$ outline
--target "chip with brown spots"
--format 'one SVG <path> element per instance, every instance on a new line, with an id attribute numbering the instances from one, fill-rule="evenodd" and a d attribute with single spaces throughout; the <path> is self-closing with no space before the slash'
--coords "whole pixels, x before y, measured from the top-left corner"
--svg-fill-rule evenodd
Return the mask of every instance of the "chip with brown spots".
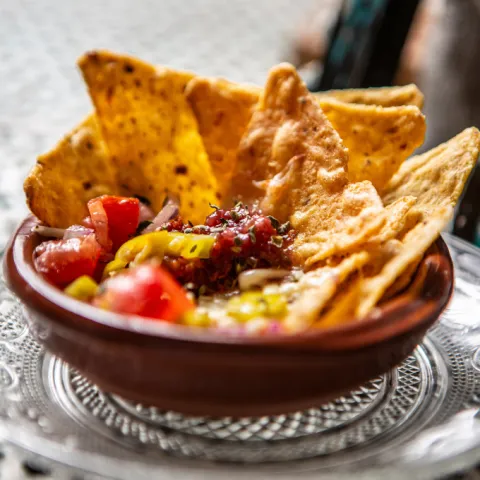
<path id="1" fill-rule="evenodd" d="M 228 196 L 228 188 L 232 179 L 233 172 L 236 161 L 236 153 L 240 140 L 251 117 L 254 108 L 258 100 L 259 88 L 235 84 L 221 79 L 196 77 L 189 82 L 185 93 L 198 121 L 199 129 L 214 172 L 218 182 L 219 189 L 223 197 Z"/>
<path id="2" fill-rule="evenodd" d="M 409 106 L 382 108 L 377 106 L 355 105 L 330 100 L 321 102 L 323 111 L 342 138 L 349 151 L 348 173 L 350 181 L 370 180 L 380 192 L 402 164 L 423 142 L 426 129 L 425 118 L 416 106 Z"/>
<path id="3" fill-rule="evenodd" d="M 349 183 L 347 172 L 348 154 L 338 134 L 333 128 L 293 67 L 286 63 L 271 70 L 262 96 L 240 144 L 232 190 L 232 194 L 248 203 L 259 200 L 262 211 L 273 214 L 282 221 L 289 220 L 297 232 L 294 254 L 298 263 L 309 267 L 329 256 L 350 250 L 380 230 L 386 222 L 389 212 L 385 209 L 373 185 L 369 182 Z"/>
<path id="4" fill-rule="evenodd" d="M 424 103 L 424 96 L 416 85 L 411 84 L 404 86 L 384 87 L 378 88 L 356 89 L 332 90 L 313 94 L 320 100 L 336 99 L 346 103 L 362 104 L 367 105 L 375 105 L 385 107 L 391 107 L 409 105 L 415 106 L 421 109 Z"/>
<path id="5" fill-rule="evenodd" d="M 80 59 L 79 64 L 94 104 L 104 140 L 111 154 L 113 163 L 117 169 L 117 180 L 123 195 L 144 195 L 148 197 L 154 210 L 160 210 L 166 197 L 165 188 L 168 194 L 179 198 L 181 214 L 196 223 L 202 222 L 209 211 L 208 203 L 216 201 L 216 181 L 202 143 L 194 115 L 184 95 L 184 90 L 192 74 L 164 68 L 157 68 L 135 59 L 100 51 L 87 54 Z M 193 179 L 197 184 L 193 187 L 188 186 Z"/>
<path id="6" fill-rule="evenodd" d="M 87 201 L 99 195 L 117 193 L 117 187 L 115 179 L 115 169 L 112 164 L 105 144 L 102 138 L 96 117 L 91 115 L 70 133 L 50 152 L 39 157 L 36 164 L 25 181 L 24 186 L 29 208 L 44 224 L 54 227 L 67 227 L 75 223 L 79 223 L 87 214 Z"/>
<path id="7" fill-rule="evenodd" d="M 476 162 L 480 151 L 480 133 L 475 127 L 466 130 L 449 141 L 424 154 L 417 156 L 406 162 L 388 184 L 383 199 L 387 205 L 397 201 L 407 191 L 416 197 L 416 203 L 408 213 L 405 227 L 399 234 L 393 253 L 387 256 L 382 255 L 385 245 L 371 251 L 372 260 L 380 256 L 381 260 L 376 263 L 377 267 L 367 274 L 345 294 L 345 298 L 328 315 L 329 322 L 344 316 L 348 304 L 348 315 L 360 318 L 365 316 L 371 311 L 384 295 L 405 287 L 414 267 L 446 226 L 453 214 L 453 209 Z M 400 287 L 395 285 L 396 280 L 400 282 Z"/>
<path id="8" fill-rule="evenodd" d="M 425 133 L 425 119 L 415 104 L 421 104 L 418 98 L 421 94 L 415 86 L 382 89 L 350 90 L 343 94 L 337 90 L 315 95 L 328 119 L 340 136 L 349 151 L 348 170 L 352 181 L 370 180 L 380 190 L 402 163 L 423 141 Z M 224 197 L 229 201 L 228 187 L 235 170 L 237 149 L 261 94 L 261 88 L 233 83 L 223 80 L 197 77 L 190 81 L 186 91 L 187 96 L 196 116 L 205 146 Z M 370 105 L 354 104 L 358 101 L 372 104 Z M 386 109 L 373 104 L 390 106 Z M 408 105 L 402 107 L 402 102 Z"/>

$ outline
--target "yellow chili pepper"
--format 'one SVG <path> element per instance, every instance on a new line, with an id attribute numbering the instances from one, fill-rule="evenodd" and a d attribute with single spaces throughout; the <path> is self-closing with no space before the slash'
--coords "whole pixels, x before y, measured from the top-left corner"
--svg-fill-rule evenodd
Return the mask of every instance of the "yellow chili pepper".
<path id="1" fill-rule="evenodd" d="M 209 258 L 211 250 L 216 239 L 209 235 L 189 234 L 177 232 L 159 231 L 149 233 L 133 238 L 122 245 L 115 255 L 115 259 L 108 264 L 104 271 L 104 277 L 108 275 L 124 268 L 129 264 L 136 265 L 143 262 L 147 259 L 153 257 L 162 259 L 164 255 L 176 256 L 180 256 L 188 259 L 193 258 Z"/>
<path id="2" fill-rule="evenodd" d="M 79 300 L 85 301 L 91 299 L 97 293 L 98 287 L 97 283 L 90 277 L 86 275 L 83 275 L 75 280 L 67 286 L 64 290 L 65 293 L 70 296 Z"/>
<path id="3" fill-rule="evenodd" d="M 257 317 L 270 317 L 281 318 L 287 313 L 287 302 L 285 296 L 278 294 L 267 294 L 260 292 L 246 292 L 242 294 L 231 298 L 227 304 L 227 314 L 232 317 L 241 322 L 245 322 Z"/>

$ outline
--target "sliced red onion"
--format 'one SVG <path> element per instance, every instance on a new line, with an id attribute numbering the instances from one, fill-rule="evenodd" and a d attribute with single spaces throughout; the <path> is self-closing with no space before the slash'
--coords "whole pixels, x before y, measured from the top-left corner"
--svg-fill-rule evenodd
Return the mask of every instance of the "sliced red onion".
<path id="1" fill-rule="evenodd" d="M 152 209 L 144 203 L 140 202 L 140 203 L 139 224 L 146 221 L 151 221 L 154 219 L 155 215 Z"/>
<path id="2" fill-rule="evenodd" d="M 142 234 L 153 232 L 155 231 L 171 219 L 178 215 L 179 211 L 179 206 L 177 202 L 169 199 L 166 204 L 153 220 L 151 224 L 146 227 L 141 233 Z"/>
<path id="3" fill-rule="evenodd" d="M 42 236 L 48 237 L 59 238 L 63 238 L 64 235 L 66 231 L 65 229 L 55 228 L 44 226 L 39 225 L 37 226 L 32 230 Z"/>
<path id="4" fill-rule="evenodd" d="M 256 287 L 260 287 L 266 284 L 270 280 L 277 279 L 281 279 L 292 273 L 288 270 L 280 269 L 252 269 L 241 272 L 238 277 L 238 281 L 240 290 L 244 291 L 249 290 Z"/>
<path id="5" fill-rule="evenodd" d="M 95 233 L 93 229 L 85 227 L 81 225 L 73 225 L 66 229 L 62 239 L 78 238 L 81 238 L 91 234 Z"/>

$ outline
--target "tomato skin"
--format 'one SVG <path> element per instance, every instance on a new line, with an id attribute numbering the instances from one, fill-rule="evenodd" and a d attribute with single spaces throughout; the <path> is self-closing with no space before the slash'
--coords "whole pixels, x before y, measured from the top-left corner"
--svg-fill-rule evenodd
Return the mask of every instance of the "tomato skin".
<path id="1" fill-rule="evenodd" d="M 175 323 L 186 312 L 194 308 L 193 304 L 188 298 L 185 291 L 168 272 L 159 265 L 145 264 L 130 269 L 107 280 L 102 286 L 103 292 L 94 299 L 94 305 L 119 313 L 136 315 L 158 319 L 168 322 Z"/>
<path id="2" fill-rule="evenodd" d="M 109 236 L 113 244 L 113 251 L 116 251 L 124 243 L 132 237 L 135 233 L 139 223 L 140 211 L 140 201 L 136 198 L 109 196 L 100 197 L 108 219 L 108 228 Z"/>
<path id="3" fill-rule="evenodd" d="M 70 283 L 80 276 L 85 275 L 93 276 L 102 250 L 93 233 L 85 237 L 79 238 L 72 238 L 65 240 L 52 240 L 41 243 L 34 251 L 34 262 L 37 271 L 42 274 L 45 278 L 56 286 L 63 287 Z"/>
<path id="4" fill-rule="evenodd" d="M 140 201 L 136 198 L 123 197 L 105 195 L 93 199 L 88 202 L 88 207 L 91 219 L 96 232 L 98 241 L 106 251 L 111 251 L 115 252 L 119 247 L 135 234 L 139 222 L 140 212 Z"/>

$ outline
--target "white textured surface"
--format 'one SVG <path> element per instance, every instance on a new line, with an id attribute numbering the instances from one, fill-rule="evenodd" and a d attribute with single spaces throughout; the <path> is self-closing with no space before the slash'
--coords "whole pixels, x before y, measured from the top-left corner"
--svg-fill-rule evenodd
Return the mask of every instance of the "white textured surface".
<path id="1" fill-rule="evenodd" d="M 262 83 L 269 67 L 283 59 L 281 55 L 290 32 L 301 16 L 312 5 L 312 0 L 198 0 L 194 1 L 166 0 L 76 0 L 1 0 L 0 5 L 0 168 L 0 248 L 18 220 L 26 211 L 21 187 L 23 179 L 38 154 L 46 151 L 90 110 L 90 102 L 75 64 L 76 59 L 85 51 L 96 48 L 105 48 L 136 55 L 151 62 L 187 69 L 204 74 L 225 76 L 234 80 Z"/>
<path id="2" fill-rule="evenodd" d="M 269 66 L 283 59 L 282 54 L 289 33 L 303 13 L 319 0 L 105 0 L 0 0 L 0 253 L 8 235 L 26 211 L 22 189 L 23 179 L 38 154 L 46 151 L 90 110 L 91 106 L 75 64 L 76 58 L 84 51 L 95 48 L 105 48 L 137 55 L 146 60 L 211 75 L 222 75 L 234 80 L 261 83 Z M 26 478 L 16 459 L 9 454 L 0 464 L 0 478 L 12 480 Z M 468 478 L 472 480 L 478 478 L 472 474 Z"/>

